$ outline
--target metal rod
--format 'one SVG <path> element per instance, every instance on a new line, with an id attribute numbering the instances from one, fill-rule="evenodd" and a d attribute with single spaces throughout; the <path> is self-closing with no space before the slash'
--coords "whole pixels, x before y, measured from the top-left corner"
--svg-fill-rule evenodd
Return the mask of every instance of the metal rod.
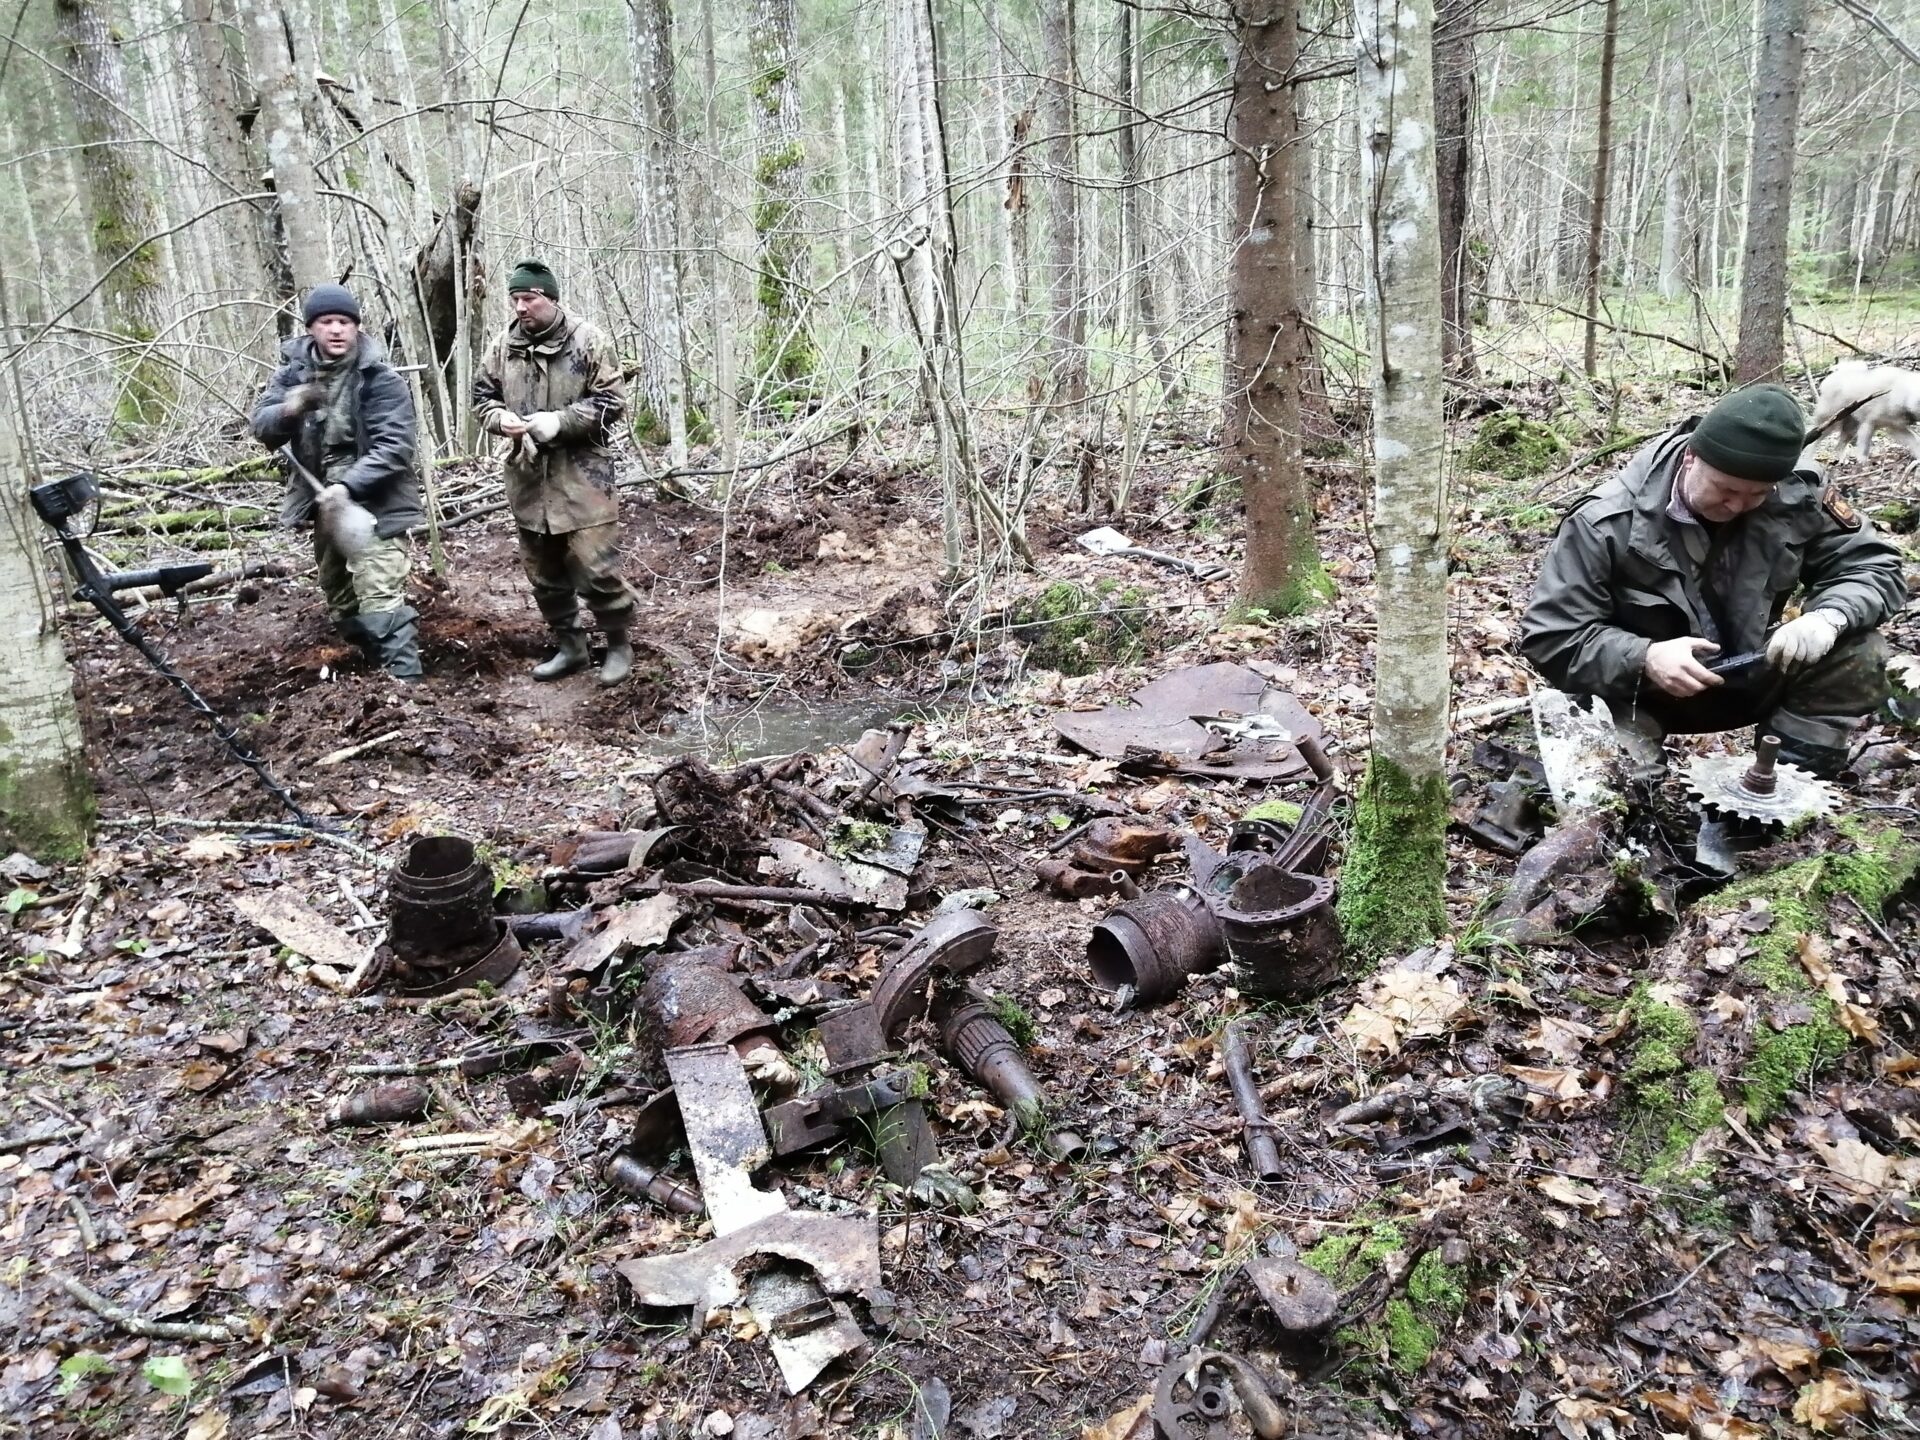
<path id="1" fill-rule="evenodd" d="M 1219 1043 L 1219 1050 L 1236 1106 L 1242 1121 L 1245 1146 L 1258 1178 L 1264 1181 L 1278 1181 L 1285 1175 L 1269 1121 L 1264 1111 L 1245 1042 L 1238 1022 L 1230 1022 L 1223 1031 Z"/>

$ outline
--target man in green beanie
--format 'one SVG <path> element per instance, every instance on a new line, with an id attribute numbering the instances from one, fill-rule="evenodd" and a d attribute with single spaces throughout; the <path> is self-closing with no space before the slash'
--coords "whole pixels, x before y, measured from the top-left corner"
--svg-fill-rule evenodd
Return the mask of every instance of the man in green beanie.
<path id="1" fill-rule="evenodd" d="M 559 641 L 555 654 L 532 669 L 536 680 L 554 680 L 584 668 L 590 659 L 579 610 L 583 599 L 607 638 L 607 652 L 597 679 L 604 686 L 625 680 L 633 664 L 629 633 L 635 595 L 619 573 L 620 548 L 613 446 L 626 403 L 624 379 L 612 342 L 603 330 L 561 308 L 558 279 L 546 265 L 530 258 L 517 264 L 507 283 L 515 321 L 491 343 L 474 382 L 472 402 L 481 428 L 510 442 L 504 470 L 508 502 L 517 526 L 520 554 L 541 614 Z"/>
<path id="2" fill-rule="evenodd" d="M 1887 699 L 1886 646 L 1875 628 L 1906 601 L 1900 556 L 1803 455 L 1805 422 L 1795 397 L 1777 385 L 1753 385 L 1736 391 L 1643 448 L 1625 467 L 1570 509 L 1548 551 L 1522 625 L 1520 649 L 1551 684 L 1570 693 L 1604 697 L 1623 731 L 1656 744 L 1667 734 L 1719 731 L 1753 724 L 1782 737 L 1782 757 L 1829 778 L 1846 768 L 1850 736 Z M 1763 660 L 1722 675 L 1713 669 L 1715 657 L 1730 658 L 1762 651 Z M 1780 623 L 1797 592 L 1798 615 Z"/>

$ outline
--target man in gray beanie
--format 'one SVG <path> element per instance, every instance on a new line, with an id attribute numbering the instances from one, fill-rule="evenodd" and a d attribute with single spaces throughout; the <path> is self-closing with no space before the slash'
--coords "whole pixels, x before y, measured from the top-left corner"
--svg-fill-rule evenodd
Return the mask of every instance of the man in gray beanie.
<path id="1" fill-rule="evenodd" d="M 290 338 L 282 347 L 282 362 L 254 410 L 251 430 L 263 444 L 287 451 L 297 469 L 290 471 L 280 519 L 287 525 L 312 524 L 317 506 L 313 488 L 300 469 L 373 514 L 375 539 L 355 554 L 342 552 L 324 526 L 314 525 L 314 547 L 321 585 L 338 633 L 394 678 L 411 683 L 423 675 L 417 640 L 417 613 L 404 598 L 410 560 L 406 532 L 424 522 L 415 470 L 416 424 L 411 392 L 377 339 L 361 330 L 358 301 L 344 286 L 326 283 L 311 290 L 301 309 L 307 333 Z"/>
<path id="2" fill-rule="evenodd" d="M 1782 757 L 1829 778 L 1845 769 L 1853 730 L 1887 700 L 1886 646 L 1876 627 L 1906 601 L 1900 556 L 1802 454 L 1805 440 L 1803 413 L 1791 393 L 1776 385 L 1754 385 L 1735 391 L 1642 449 L 1624 468 L 1570 508 L 1547 553 L 1522 625 L 1520 648 L 1542 675 L 1562 691 L 1605 698 L 1622 730 L 1653 752 L 1666 734 L 1729 730 L 1753 724 L 1782 738 Z M 1762 661 L 1725 676 L 1712 668 L 1715 658 L 1762 651 Z M 1780 622 L 1795 593 L 1801 593 L 1797 617 Z"/>

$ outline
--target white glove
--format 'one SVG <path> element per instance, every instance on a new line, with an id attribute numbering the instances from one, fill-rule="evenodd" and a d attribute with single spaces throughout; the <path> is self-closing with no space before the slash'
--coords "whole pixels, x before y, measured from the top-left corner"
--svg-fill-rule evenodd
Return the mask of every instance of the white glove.
<path id="1" fill-rule="evenodd" d="M 324 486 L 317 498 L 317 503 L 324 507 L 336 506 L 348 502 L 352 497 L 344 484 L 335 483 Z"/>
<path id="2" fill-rule="evenodd" d="M 558 437 L 561 425 L 561 417 L 557 412 L 545 411 L 527 417 L 528 433 L 537 444 L 544 445 L 550 444 Z"/>
<path id="3" fill-rule="evenodd" d="M 1845 616 L 1836 611 L 1820 609 L 1808 612 L 1780 627 L 1768 641 L 1766 653 L 1769 661 L 1776 669 L 1788 672 L 1816 663 L 1831 651 L 1846 623 Z"/>

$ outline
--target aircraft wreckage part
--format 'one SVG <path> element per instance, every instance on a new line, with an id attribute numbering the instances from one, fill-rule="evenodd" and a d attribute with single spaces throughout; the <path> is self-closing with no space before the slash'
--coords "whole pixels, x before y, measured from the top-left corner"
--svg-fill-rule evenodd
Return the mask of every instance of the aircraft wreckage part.
<path id="1" fill-rule="evenodd" d="M 723 1237 L 787 1210 L 781 1193 L 759 1190 L 752 1177 L 771 1160 L 771 1150 L 742 1060 L 729 1044 L 715 1043 L 668 1050 L 664 1059 L 674 1087 L 696 1174 L 716 1234 Z"/>
<path id="2" fill-rule="evenodd" d="M 1226 952 L 1242 973 L 1249 988 L 1261 994 L 1287 996 L 1312 992 L 1339 979 L 1339 931 L 1331 908 L 1336 890 L 1333 880 L 1287 871 L 1271 859 L 1247 851 L 1229 855 L 1208 881 L 1207 904 L 1219 927 Z"/>
<path id="3" fill-rule="evenodd" d="M 768 1108 L 763 1117 L 776 1155 L 784 1156 L 833 1140 L 845 1132 L 850 1121 L 908 1102 L 914 1075 L 904 1070 L 876 1077 L 859 1084 L 832 1087 L 808 1093 Z"/>
<path id="4" fill-rule="evenodd" d="M 1156 1385 L 1152 1415 L 1155 1435 L 1161 1440 L 1225 1440 L 1233 1433 L 1228 1423 L 1232 1408 L 1231 1398 L 1236 1396 L 1247 1421 L 1258 1440 L 1279 1440 L 1290 1429 L 1287 1414 L 1278 1403 L 1266 1378 L 1240 1357 L 1222 1352 L 1195 1350 L 1167 1362 Z M 1185 1398 L 1176 1398 L 1183 1385 L 1187 1392 Z"/>
<path id="5" fill-rule="evenodd" d="M 633 1197 L 652 1201 L 675 1213 L 692 1216 L 704 1213 L 704 1204 L 698 1191 L 631 1154 L 619 1153 L 610 1158 L 603 1171 L 603 1177 L 609 1185 Z"/>
<path id="6" fill-rule="evenodd" d="M 428 1110 L 430 1097 L 427 1087 L 418 1081 L 401 1081 L 370 1088 L 347 1097 L 328 1110 L 325 1120 L 328 1126 L 348 1127 L 409 1121 L 422 1118 Z"/>
<path id="7" fill-rule="evenodd" d="M 1189 975 L 1216 968 L 1225 958 L 1219 925 L 1203 902 L 1190 891 L 1183 888 L 1153 892 L 1123 904 L 1094 927 L 1088 942 L 1087 956 L 1096 984 L 1113 991 L 1131 985 L 1136 1004 L 1152 1004 L 1171 997 L 1184 986 Z"/>
<path id="8" fill-rule="evenodd" d="M 735 977 L 710 965 L 697 963 L 665 963 L 650 975 L 640 993 L 640 1004 L 658 1025 L 663 1050 L 713 1043 L 731 1043 L 745 1036 L 764 1033 L 771 1037 L 772 1019 L 746 996 Z"/>
<path id="9" fill-rule="evenodd" d="M 473 842 L 459 837 L 435 836 L 416 840 L 389 880 L 390 944 L 400 960 L 411 960 L 453 953 L 485 942 L 494 934 L 493 879 L 489 866 L 477 859 Z"/>
<path id="10" fill-rule="evenodd" d="M 1323 1331 L 1332 1324 L 1339 1307 L 1339 1293 L 1325 1276 L 1294 1259 L 1262 1256 L 1249 1260 L 1243 1268 L 1282 1330 L 1299 1335 L 1312 1335 Z"/>
<path id="11" fill-rule="evenodd" d="M 1219 1043 L 1219 1052 L 1242 1125 L 1245 1145 L 1256 1174 L 1261 1181 L 1278 1181 L 1286 1176 L 1270 1121 L 1265 1113 L 1241 1029 L 1237 1023 L 1229 1023 L 1222 1032 Z"/>
<path id="12" fill-rule="evenodd" d="M 844 1302 L 829 1299 L 811 1276 L 776 1268 L 756 1275 L 747 1287 L 745 1299 L 747 1308 L 766 1334 L 789 1394 L 800 1394 L 834 1361 L 867 1350 L 869 1342 Z"/>
<path id="13" fill-rule="evenodd" d="M 1778 758 L 1782 743 L 1778 735 L 1759 735 L 1751 763 L 1735 755 L 1696 757 L 1687 764 L 1686 776 L 1691 792 L 1714 817 L 1724 821 L 1737 818 L 1764 826 L 1791 825 L 1810 818 L 1832 815 L 1838 803 L 1838 790 L 1807 770 Z"/>
<path id="14" fill-rule="evenodd" d="M 1119 867 L 1103 870 L 1085 868 L 1076 860 L 1063 857 L 1054 857 L 1041 862 L 1035 868 L 1035 876 L 1057 895 L 1067 899 L 1098 898 L 1117 894 L 1129 900 L 1141 894 L 1138 885 L 1127 869 Z"/>
<path id="15" fill-rule="evenodd" d="M 961 1007 L 945 1018 L 942 1028 L 942 1041 L 961 1066 L 1004 1106 L 1022 1116 L 1038 1116 L 1044 1110 L 1044 1095 L 1013 1037 L 987 1004 L 975 1003 Z"/>
<path id="16" fill-rule="evenodd" d="M 871 993 L 871 1003 L 880 1020 L 882 1033 L 895 1040 L 909 1023 L 926 1012 L 931 978 L 937 973 L 960 976 L 978 967 L 991 957 L 998 930 L 980 911 L 958 910 L 945 915 L 936 915 L 890 962 Z"/>
<path id="17" fill-rule="evenodd" d="M 827 1063 L 827 1075 L 837 1076 L 876 1062 L 888 1054 L 891 1048 L 881 1027 L 879 1014 L 870 1002 L 860 1001 L 822 1016 L 818 1025 L 818 1032 Z"/>
<path id="18" fill-rule="evenodd" d="M 1221 662 L 1169 673 L 1132 692 L 1130 703 L 1092 712 L 1065 712 L 1052 717 L 1053 728 L 1070 742 L 1102 757 L 1180 774 L 1272 780 L 1301 779 L 1312 771 L 1298 748 L 1299 738 L 1320 736 L 1320 723 L 1293 697 L 1247 666 Z M 1219 716 L 1239 717 L 1239 738 L 1210 729 L 1201 720 Z M 1263 723 L 1258 734 L 1250 720 Z"/>
<path id="19" fill-rule="evenodd" d="M 780 1211 L 683 1253 L 638 1258 L 614 1266 L 641 1305 L 668 1308 L 695 1307 L 698 1319 L 743 1302 L 742 1282 L 736 1268 L 752 1256 L 775 1255 L 809 1267 L 825 1293 L 865 1297 L 882 1288 L 878 1222 L 874 1216 L 829 1214 L 807 1211 Z"/>
<path id="20" fill-rule="evenodd" d="M 436 997 L 485 983 L 498 987 L 511 978 L 523 963 L 524 953 L 518 941 L 504 921 L 495 922 L 495 943 L 478 961 L 446 977 L 423 984 L 405 984 L 399 987 L 399 993 L 412 997 Z"/>

